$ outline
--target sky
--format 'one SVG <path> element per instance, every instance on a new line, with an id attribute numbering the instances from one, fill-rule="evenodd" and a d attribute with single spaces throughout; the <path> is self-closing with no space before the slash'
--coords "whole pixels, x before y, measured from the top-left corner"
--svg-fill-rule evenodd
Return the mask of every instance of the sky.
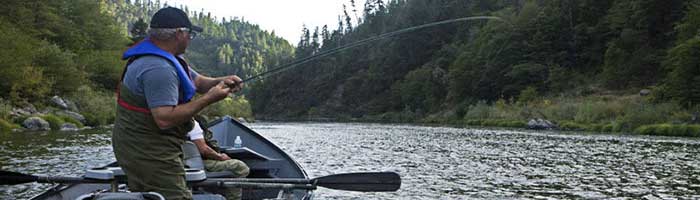
<path id="1" fill-rule="evenodd" d="M 316 26 L 321 27 L 327 24 L 332 31 L 337 28 L 338 20 L 338 16 L 343 13 L 343 4 L 346 4 L 351 17 L 355 18 L 351 11 L 350 0 L 160 0 L 172 6 L 186 5 L 191 10 L 210 12 L 219 19 L 223 18 L 236 17 L 243 18 L 247 21 L 253 24 L 258 24 L 261 28 L 270 32 L 274 30 L 275 34 L 284 38 L 294 45 L 298 44 L 301 34 L 302 26 L 305 24 L 311 31 Z M 357 13 L 360 18 L 366 0 L 356 0 Z"/>

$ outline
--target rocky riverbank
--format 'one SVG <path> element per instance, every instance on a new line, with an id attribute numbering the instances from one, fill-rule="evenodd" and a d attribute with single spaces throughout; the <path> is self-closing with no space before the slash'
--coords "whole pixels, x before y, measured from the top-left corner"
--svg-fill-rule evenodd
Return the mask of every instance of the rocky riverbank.
<path id="1" fill-rule="evenodd" d="M 49 105 L 45 106 L 41 109 L 37 109 L 37 107 L 31 104 L 29 104 L 23 107 L 12 107 L 8 114 L 9 121 L 5 120 L 0 125 L 4 131 L 9 130 L 13 132 L 36 131 L 48 131 L 52 130 L 57 131 L 76 131 L 94 128 L 90 126 L 85 126 L 88 122 L 86 118 L 81 112 L 75 102 L 58 96 L 54 96 L 48 101 Z"/>

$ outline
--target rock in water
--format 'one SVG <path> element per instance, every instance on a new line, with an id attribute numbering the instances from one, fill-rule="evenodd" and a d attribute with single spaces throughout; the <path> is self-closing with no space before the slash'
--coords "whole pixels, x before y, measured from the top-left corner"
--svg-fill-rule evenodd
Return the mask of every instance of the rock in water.
<path id="1" fill-rule="evenodd" d="M 79 129 L 76 124 L 70 123 L 65 123 L 61 125 L 60 131 L 78 131 Z"/>
<path id="2" fill-rule="evenodd" d="M 31 117 L 24 120 L 25 121 L 21 124 L 30 131 L 46 131 L 51 130 L 50 125 L 48 122 L 41 118 L 37 117 Z"/>
<path id="3" fill-rule="evenodd" d="M 549 130 L 557 128 L 557 126 L 553 123 L 547 120 L 546 120 L 538 118 L 536 119 L 531 119 L 527 124 L 528 129 L 530 129 L 543 130 L 541 129 Z"/>
<path id="4" fill-rule="evenodd" d="M 70 111 L 64 110 L 66 111 L 61 111 L 56 113 L 59 115 L 66 116 L 76 120 L 84 124 L 86 123 L 86 118 L 82 115 L 78 113 Z"/>

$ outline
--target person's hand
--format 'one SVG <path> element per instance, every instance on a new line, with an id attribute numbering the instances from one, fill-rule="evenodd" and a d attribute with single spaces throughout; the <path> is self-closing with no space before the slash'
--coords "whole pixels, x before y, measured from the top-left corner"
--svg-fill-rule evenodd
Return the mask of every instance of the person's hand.
<path id="1" fill-rule="evenodd" d="M 219 153 L 218 156 L 218 160 L 223 161 L 232 159 L 226 154 L 224 153 Z"/>
<path id="2" fill-rule="evenodd" d="M 205 97 L 207 97 L 214 102 L 218 101 L 227 97 L 232 90 L 232 88 L 227 87 L 223 81 L 220 82 L 215 86 L 211 88 L 210 89 L 205 95 Z"/>
<path id="3" fill-rule="evenodd" d="M 228 87 L 232 88 L 232 93 L 238 92 L 242 90 L 244 84 L 242 83 L 242 79 L 239 77 L 235 75 L 230 75 L 232 76 L 228 76 L 224 77 L 224 82 Z"/>

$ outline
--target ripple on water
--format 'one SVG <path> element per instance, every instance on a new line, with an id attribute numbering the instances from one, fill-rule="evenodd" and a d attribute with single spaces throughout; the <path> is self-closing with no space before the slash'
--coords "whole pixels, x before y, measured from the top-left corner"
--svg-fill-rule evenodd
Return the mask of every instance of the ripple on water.
<path id="1" fill-rule="evenodd" d="M 265 129 L 256 129 L 276 143 L 293 144 L 285 148 L 292 150 L 290 154 L 302 162 L 310 176 L 315 177 L 336 173 L 351 172 L 363 169 L 384 169 L 401 173 L 403 181 L 402 189 L 396 193 L 382 193 L 360 194 L 363 198 L 441 198 L 445 199 L 482 198 L 498 199 L 521 198 L 545 199 L 578 198 L 590 199 L 609 198 L 628 198 L 637 199 L 649 194 L 669 194 L 673 197 L 690 198 L 698 193 L 697 187 L 692 187 L 689 174 L 698 170 L 698 140 L 659 137 L 599 135 L 574 135 L 570 134 L 468 129 L 395 125 L 287 123 L 282 125 L 264 124 Z M 320 190 L 317 196 L 333 199 L 346 199 L 348 193 L 334 190 Z M 307 146 L 302 144 L 325 144 Z"/>

